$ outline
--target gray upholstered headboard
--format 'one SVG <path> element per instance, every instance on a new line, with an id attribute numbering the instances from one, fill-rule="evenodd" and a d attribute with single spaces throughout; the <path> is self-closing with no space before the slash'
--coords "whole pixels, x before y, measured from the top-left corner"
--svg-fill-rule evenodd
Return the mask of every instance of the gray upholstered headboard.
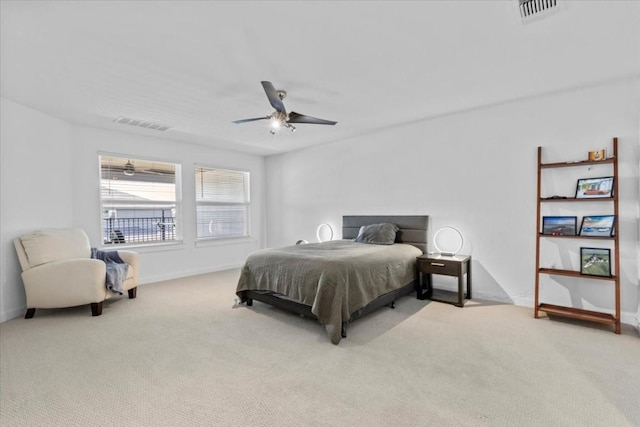
<path id="1" fill-rule="evenodd" d="M 428 226 L 428 216 L 424 215 L 414 216 L 343 216 L 342 234 L 344 239 L 355 239 L 361 226 L 366 225 L 382 223 L 393 223 L 401 229 L 398 235 L 399 239 L 398 243 L 404 243 L 413 245 L 420 249 L 425 253 L 427 252 Z"/>

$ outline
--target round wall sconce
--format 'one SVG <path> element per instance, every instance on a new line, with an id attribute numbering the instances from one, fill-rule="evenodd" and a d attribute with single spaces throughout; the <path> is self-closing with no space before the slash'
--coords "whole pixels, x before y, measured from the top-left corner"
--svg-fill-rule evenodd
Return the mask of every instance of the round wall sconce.
<path id="1" fill-rule="evenodd" d="M 455 228 L 447 226 L 448 227 L 443 227 L 436 231 L 433 237 L 434 248 L 442 255 L 449 256 L 454 256 L 462 249 L 464 242 L 462 234 Z"/>
<path id="2" fill-rule="evenodd" d="M 329 224 L 324 223 L 319 225 L 316 232 L 316 236 L 319 242 L 323 242 L 332 240 L 333 238 L 333 230 Z"/>

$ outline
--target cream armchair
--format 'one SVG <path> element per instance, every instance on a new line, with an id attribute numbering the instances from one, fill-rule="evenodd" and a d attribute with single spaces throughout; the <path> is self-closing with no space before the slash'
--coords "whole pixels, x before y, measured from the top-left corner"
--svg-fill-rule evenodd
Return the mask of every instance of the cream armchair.
<path id="1" fill-rule="evenodd" d="M 101 315 L 103 301 L 116 294 L 106 288 L 106 264 L 101 260 L 91 258 L 91 246 L 87 235 L 82 229 L 76 228 L 43 230 L 24 235 L 14 240 L 14 243 L 22 270 L 22 277 L 26 293 L 27 307 L 25 318 L 32 318 L 38 308 L 44 309 L 69 307 L 90 304 L 93 317 Z M 128 291 L 128 296 L 132 299 L 136 297 L 139 269 L 138 253 L 130 251 L 118 250 L 119 257 L 129 265 L 126 278 L 123 283 L 123 289 Z"/>

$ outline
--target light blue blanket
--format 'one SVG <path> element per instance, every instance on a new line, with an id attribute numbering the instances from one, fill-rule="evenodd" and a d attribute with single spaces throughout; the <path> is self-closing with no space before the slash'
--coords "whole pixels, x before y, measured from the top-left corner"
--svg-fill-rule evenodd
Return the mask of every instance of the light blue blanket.
<path id="1" fill-rule="evenodd" d="M 103 251 L 96 248 L 91 248 L 91 258 L 104 261 L 106 265 L 106 288 L 121 295 L 123 294 L 123 283 L 127 276 L 129 265 L 124 262 L 119 256 L 117 251 Z"/>

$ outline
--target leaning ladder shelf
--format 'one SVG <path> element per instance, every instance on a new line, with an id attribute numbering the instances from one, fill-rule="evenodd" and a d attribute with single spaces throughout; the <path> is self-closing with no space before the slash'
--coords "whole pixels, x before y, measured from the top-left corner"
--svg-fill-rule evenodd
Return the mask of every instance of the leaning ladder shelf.
<path id="1" fill-rule="evenodd" d="M 618 139 L 613 137 L 613 157 L 598 161 L 589 161 L 542 163 L 542 147 L 538 147 L 537 196 L 536 258 L 534 317 L 538 318 L 540 312 L 544 312 L 548 315 L 553 315 L 612 325 L 616 334 L 621 334 L 620 311 L 620 276 L 619 234 L 617 224 L 619 219 L 618 198 Z M 610 237 L 562 236 L 543 235 L 541 231 L 541 204 L 546 203 L 570 203 L 573 202 L 612 202 L 616 225 L 614 236 Z M 577 271 L 540 267 L 541 238 L 600 240 L 614 240 L 613 263 L 615 275 L 605 277 L 584 275 Z M 609 198 L 581 198 L 543 199 L 541 194 L 542 174 L 543 169 L 588 166 L 595 165 L 611 164 L 613 169 L 613 196 Z M 566 276 L 594 280 L 613 282 L 614 286 L 614 314 L 544 303 L 540 302 L 540 274 Z"/>

